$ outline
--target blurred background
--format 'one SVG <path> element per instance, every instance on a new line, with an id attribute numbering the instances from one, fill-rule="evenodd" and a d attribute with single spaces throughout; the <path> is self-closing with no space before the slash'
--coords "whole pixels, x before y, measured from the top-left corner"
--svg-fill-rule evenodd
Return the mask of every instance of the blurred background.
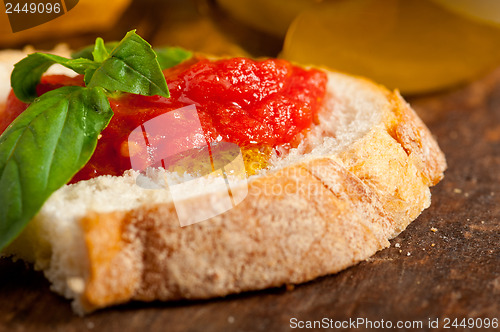
<path id="1" fill-rule="evenodd" d="M 138 33 L 156 47 L 167 46 L 180 46 L 191 50 L 224 56 L 281 57 L 304 64 L 317 65 L 368 77 L 391 88 L 397 88 L 407 95 L 423 94 L 453 88 L 476 79 L 500 65 L 500 1 L 493 0 L 108 0 L 80 0 L 76 6 L 65 14 L 39 26 L 13 33 L 5 10 L 0 15 L 0 49 L 21 48 L 31 45 L 38 49 L 51 49 L 60 43 L 67 43 L 73 50 L 93 43 L 96 37 L 101 36 L 105 41 L 120 40 L 130 29 L 137 29 Z"/>

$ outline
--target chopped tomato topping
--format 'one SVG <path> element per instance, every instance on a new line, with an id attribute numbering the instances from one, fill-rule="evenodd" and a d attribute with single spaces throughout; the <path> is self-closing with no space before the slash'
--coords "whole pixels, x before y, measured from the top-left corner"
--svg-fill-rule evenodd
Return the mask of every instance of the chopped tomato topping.
<path id="1" fill-rule="evenodd" d="M 226 59 L 214 61 L 196 57 L 164 71 L 171 98 L 125 94 L 109 99 L 114 115 L 107 128 L 103 131 L 93 156 L 84 168 L 73 178 L 72 183 L 101 175 L 120 175 L 131 167 L 131 154 L 149 153 L 143 149 L 131 147 L 130 134 L 144 123 L 161 115 L 191 105 L 195 106 L 204 135 L 182 132 L 170 134 L 178 138 L 164 144 L 171 153 L 181 145 L 183 150 L 221 141 L 234 143 L 243 148 L 251 148 L 257 146 L 277 147 L 294 141 L 299 134 L 311 127 L 317 116 L 318 110 L 325 93 L 327 79 L 324 72 L 314 69 L 303 69 L 284 60 L 272 59 L 259 61 L 243 58 Z M 45 76 L 36 90 L 40 94 L 65 85 L 83 85 L 83 77 L 69 78 L 65 76 Z M 0 133 L 29 105 L 21 102 L 11 93 L 8 100 L 6 109 L 0 120 Z M 166 122 L 165 129 L 170 132 L 177 130 Z M 149 140 L 161 140 L 160 135 Z"/>

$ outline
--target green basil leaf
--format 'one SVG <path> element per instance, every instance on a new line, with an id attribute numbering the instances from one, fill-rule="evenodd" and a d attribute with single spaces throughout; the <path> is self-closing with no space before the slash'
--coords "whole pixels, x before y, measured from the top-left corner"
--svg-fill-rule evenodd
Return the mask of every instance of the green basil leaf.
<path id="1" fill-rule="evenodd" d="M 106 47 L 102 38 L 97 38 L 96 41 L 93 52 L 92 51 L 93 59 L 93 60 L 100 63 L 104 61 L 105 59 L 109 57 L 109 53 L 106 48 Z"/>
<path id="2" fill-rule="evenodd" d="M 168 89 L 165 78 L 158 63 L 155 52 L 147 42 L 135 33 L 135 31 L 130 31 L 111 52 L 108 57 L 93 74 L 87 85 L 89 87 L 100 86 L 110 91 L 119 91 L 149 96 L 154 95 L 169 97 Z"/>
<path id="3" fill-rule="evenodd" d="M 87 69 L 92 68 L 96 68 L 99 64 L 87 59 L 69 59 L 51 54 L 39 53 L 34 53 L 29 55 L 16 64 L 15 65 L 11 75 L 11 86 L 17 98 L 24 102 L 32 102 L 37 96 L 36 91 L 36 87 L 40 80 L 43 73 L 52 65 L 58 63 L 80 74 L 84 74 Z"/>
<path id="4" fill-rule="evenodd" d="M 83 58 L 90 60 L 94 60 L 93 52 L 95 48 L 94 44 L 89 46 L 85 47 L 71 54 L 72 59 Z M 111 41 L 113 42 L 108 42 L 104 43 L 104 46 L 108 54 L 117 46 L 119 42 L 117 41 Z"/>
<path id="5" fill-rule="evenodd" d="M 94 74 L 97 69 L 98 68 L 90 68 L 85 71 L 84 80 L 85 85 L 88 86 L 89 83 Z"/>
<path id="6" fill-rule="evenodd" d="M 179 47 L 165 47 L 163 48 L 155 49 L 157 56 L 158 61 L 162 70 L 173 67 L 174 66 L 192 57 L 192 52 L 191 52 Z"/>
<path id="7" fill-rule="evenodd" d="M 0 250 L 10 243 L 36 214 L 51 194 L 70 180 L 88 161 L 94 152 L 99 135 L 109 122 L 113 114 L 104 90 L 100 88 L 87 88 L 71 86 L 57 89 L 43 95 L 27 108 L 6 130 L 0 137 L 0 203 Z"/>
<path id="8" fill-rule="evenodd" d="M 94 48 L 91 54 L 92 57 L 95 62 L 101 63 L 109 57 L 109 53 L 104 42 L 102 38 L 97 38 L 95 43 Z M 86 86 L 87 85 L 88 85 L 90 81 L 98 67 L 92 67 L 85 70 L 84 80 Z"/>

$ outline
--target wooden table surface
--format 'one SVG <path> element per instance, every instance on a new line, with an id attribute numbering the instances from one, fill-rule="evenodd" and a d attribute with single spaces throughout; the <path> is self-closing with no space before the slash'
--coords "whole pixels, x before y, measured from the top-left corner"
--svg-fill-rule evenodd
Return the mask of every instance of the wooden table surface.
<path id="1" fill-rule="evenodd" d="M 449 167 L 442 182 L 432 189 L 432 205 L 398 237 L 391 241 L 391 247 L 378 253 L 368 260 L 335 275 L 327 276 L 289 290 L 281 288 L 243 294 L 207 301 L 160 303 L 136 303 L 103 310 L 82 318 L 73 314 L 68 301 L 50 291 L 48 283 L 42 275 L 21 263 L 0 259 L 0 331 L 274 331 L 286 331 L 291 329 L 290 322 L 293 317 L 299 320 L 319 320 L 327 318 L 339 321 L 361 318 L 372 321 L 410 321 L 422 322 L 423 330 L 429 330 L 428 321 L 438 319 L 442 329 L 445 318 L 500 318 L 500 69 L 469 85 L 429 96 L 409 99 L 411 103 L 433 132 L 446 155 Z M 157 44 L 165 41 L 158 35 Z"/>

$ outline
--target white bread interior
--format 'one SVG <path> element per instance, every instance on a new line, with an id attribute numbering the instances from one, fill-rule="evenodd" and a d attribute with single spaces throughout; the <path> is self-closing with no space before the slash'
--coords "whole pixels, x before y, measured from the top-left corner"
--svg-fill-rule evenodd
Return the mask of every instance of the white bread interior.
<path id="1" fill-rule="evenodd" d="M 132 300 L 167 300 L 185 298 L 206 298 L 244 291 L 304 282 L 325 274 L 334 273 L 369 257 L 389 244 L 388 240 L 398 234 L 430 204 L 430 187 L 442 178 L 446 165 L 443 154 L 426 128 L 397 92 L 392 93 L 368 81 L 339 73 L 328 72 L 327 96 L 320 112 L 320 122 L 300 145 L 284 157 L 273 156 L 268 169 L 248 179 L 248 196 L 240 205 L 224 214 L 182 229 L 178 224 L 169 189 L 144 189 L 136 185 L 137 172 L 129 171 L 121 177 L 104 176 L 63 187 L 53 194 L 22 234 L 4 251 L 4 255 L 31 262 L 36 269 L 43 270 L 53 290 L 73 300 L 75 311 L 81 313 Z M 209 194 L 197 194 L 197 186 L 210 186 L 210 179 L 205 179 L 185 191 L 185 202 L 196 201 L 198 209 L 209 209 L 217 202 L 218 188 Z M 291 188 L 287 193 L 263 193 L 267 185 Z M 314 191 L 305 191 L 312 186 Z"/>

